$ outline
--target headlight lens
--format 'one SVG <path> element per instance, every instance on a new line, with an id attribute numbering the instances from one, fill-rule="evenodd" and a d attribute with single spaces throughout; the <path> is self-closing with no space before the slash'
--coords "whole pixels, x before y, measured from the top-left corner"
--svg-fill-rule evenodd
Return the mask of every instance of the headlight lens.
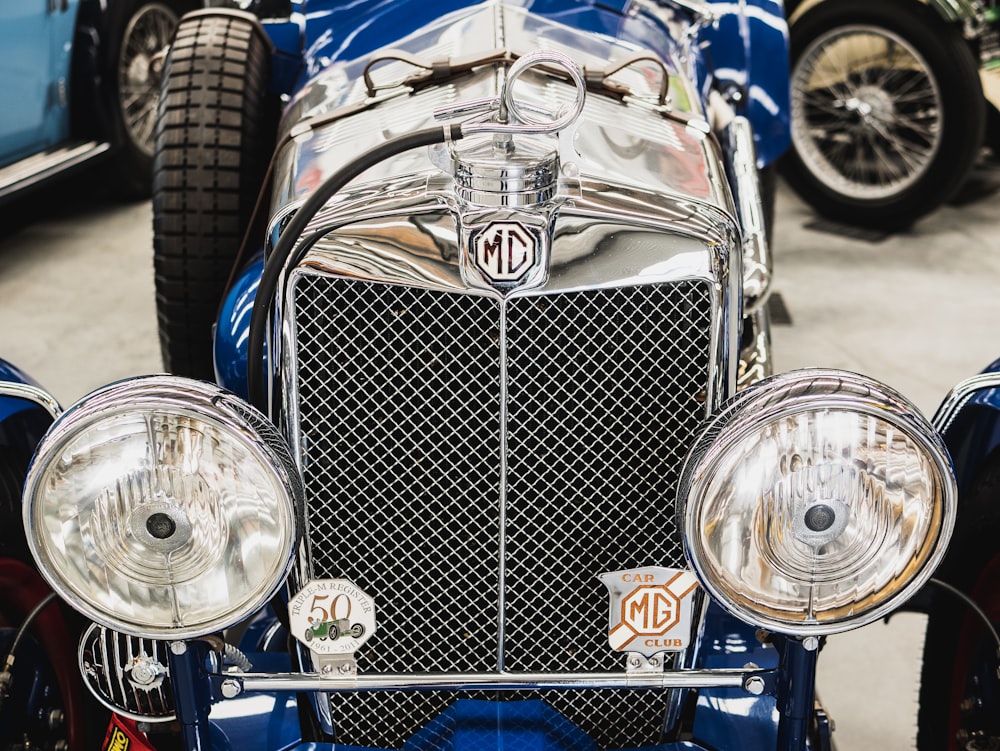
<path id="1" fill-rule="evenodd" d="M 954 524 L 956 491 L 949 456 L 937 435 L 912 404 L 883 385 L 853 373 L 812 369 L 783 374 L 766 380 L 741 395 L 708 425 L 682 471 L 680 494 L 688 558 L 707 589 L 735 616 L 778 632 L 796 634 L 833 634 L 873 621 L 899 604 L 926 580 L 942 557 Z"/>
<path id="2" fill-rule="evenodd" d="M 225 391 L 209 384 L 164 375 L 114 383 L 82 399 L 54 424 L 36 452 L 26 483 L 24 514 L 29 543 L 41 570 L 55 590 L 92 620 L 130 634 L 151 638 L 184 638 L 200 636 L 231 626 L 263 605 L 281 583 L 290 566 L 296 527 L 296 509 L 302 509 L 299 479 L 277 431 L 263 416 Z"/>

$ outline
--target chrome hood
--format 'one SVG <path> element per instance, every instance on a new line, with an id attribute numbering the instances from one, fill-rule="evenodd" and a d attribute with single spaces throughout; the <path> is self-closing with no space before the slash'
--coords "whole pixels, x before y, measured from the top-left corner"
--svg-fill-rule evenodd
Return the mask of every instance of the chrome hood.
<path id="1" fill-rule="evenodd" d="M 608 37 L 585 35 L 504 3 L 492 2 L 454 14 L 365 59 L 330 67 L 312 81 L 286 111 L 276 166 L 270 236 L 275 241 L 285 220 L 314 189 L 360 152 L 395 137 L 446 122 L 496 119 L 496 102 L 508 101 L 525 123 L 559 120 L 563 126 L 509 136 L 488 132 L 434 148 L 413 149 L 379 163 L 340 192 L 310 222 L 288 267 L 355 279 L 501 298 L 575 290 L 631 286 L 692 279 L 708 282 L 714 296 L 712 398 L 731 389 L 735 379 L 735 340 L 740 312 L 742 236 L 718 144 L 678 62 L 686 52 L 680 46 L 667 58 Z M 539 56 L 543 59 L 515 72 L 516 62 Z"/>
<path id="2" fill-rule="evenodd" d="M 541 49 L 566 53 L 594 83 L 606 75 L 605 95 L 590 95 L 572 133 L 570 164 L 582 180 L 638 188 L 676 199 L 699 202 L 732 213 L 731 202 L 699 101 L 678 61 L 688 57 L 681 43 L 673 50 L 651 52 L 620 40 L 584 33 L 499 2 L 489 2 L 449 15 L 365 59 L 329 64 L 299 94 L 287 109 L 282 126 L 286 143 L 279 156 L 272 205 L 278 215 L 297 204 L 323 180 L 358 153 L 396 136 L 436 124 L 435 111 L 456 107 L 455 118 L 462 118 L 461 103 L 499 97 L 504 79 L 500 63 Z M 359 183 L 396 182 L 402 174 L 436 178 L 442 173 L 426 152 L 411 152 L 368 172 Z M 563 80 L 526 80 L 518 96 L 550 106 L 570 102 L 574 91 Z M 683 40 L 683 28 L 676 29 L 674 38 Z"/>

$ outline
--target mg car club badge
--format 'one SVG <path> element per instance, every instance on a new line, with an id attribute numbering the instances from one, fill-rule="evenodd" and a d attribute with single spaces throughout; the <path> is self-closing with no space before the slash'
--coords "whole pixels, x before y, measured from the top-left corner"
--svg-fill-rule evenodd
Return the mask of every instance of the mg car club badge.
<path id="1" fill-rule="evenodd" d="M 293 636 L 315 653 L 322 655 L 340 655 L 353 654 L 367 641 L 375 630 L 375 613 L 374 600 L 350 581 L 343 579 L 312 580 L 289 601 L 290 626 Z"/>
<path id="2" fill-rule="evenodd" d="M 698 585 L 696 577 L 690 571 L 655 567 L 645 567 L 603 574 L 598 577 L 609 590 L 610 600 L 609 623 L 609 644 L 616 651 L 640 653 L 647 658 L 664 651 L 681 651 L 689 645 L 693 604 L 693 595 Z"/>

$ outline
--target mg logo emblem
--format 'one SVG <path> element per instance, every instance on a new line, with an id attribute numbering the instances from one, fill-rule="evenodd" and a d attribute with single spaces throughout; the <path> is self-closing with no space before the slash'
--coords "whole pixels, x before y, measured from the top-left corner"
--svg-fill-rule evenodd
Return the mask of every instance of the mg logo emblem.
<path id="1" fill-rule="evenodd" d="M 660 636 L 679 622 L 680 600 L 674 593 L 662 586 L 645 586 L 636 588 L 623 599 L 622 622 L 636 635 Z"/>
<path id="2" fill-rule="evenodd" d="M 538 252 L 538 241 L 535 235 L 518 222 L 512 221 L 497 221 L 489 224 L 474 237 L 472 250 L 473 262 L 481 273 L 494 282 L 518 282 L 535 266 Z"/>
<path id="3" fill-rule="evenodd" d="M 608 587 L 610 596 L 609 645 L 613 650 L 638 652 L 648 657 L 662 651 L 676 651 L 686 648 L 689 642 L 693 594 L 697 586 L 697 580 L 691 572 L 657 567 L 646 567 L 604 574 L 598 578 Z"/>

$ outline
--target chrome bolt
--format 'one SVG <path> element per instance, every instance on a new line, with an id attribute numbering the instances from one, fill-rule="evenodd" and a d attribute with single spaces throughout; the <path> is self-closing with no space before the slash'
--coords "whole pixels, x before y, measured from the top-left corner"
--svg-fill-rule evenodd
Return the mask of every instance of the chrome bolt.
<path id="1" fill-rule="evenodd" d="M 982 706 L 981 700 L 977 698 L 973 698 L 969 697 L 962 700 L 959 706 L 960 711 L 967 713 L 979 708 Z"/>
<path id="2" fill-rule="evenodd" d="M 126 668 L 125 672 L 130 676 L 130 680 L 135 687 L 139 688 L 147 688 L 151 687 L 167 673 L 166 669 L 157 661 L 142 653 L 140 656 L 136 658 L 130 668 Z"/>
<path id="3" fill-rule="evenodd" d="M 169 647 L 171 652 L 176 655 L 181 655 L 185 654 L 187 650 L 187 646 L 185 642 L 181 641 L 175 641 L 170 643 Z"/>
<path id="4" fill-rule="evenodd" d="M 756 696 L 759 696 L 763 694 L 765 689 L 765 681 L 759 676 L 749 676 L 744 683 L 744 689 L 749 693 Z"/>
<path id="5" fill-rule="evenodd" d="M 48 725 L 50 729 L 57 729 L 63 724 L 65 717 L 64 712 L 59 709 L 54 709 L 49 712 L 48 719 Z"/>
<path id="6" fill-rule="evenodd" d="M 333 664 L 324 664 L 320 669 L 321 674 L 328 675 L 332 674 L 333 670 Z"/>
<path id="7" fill-rule="evenodd" d="M 338 667 L 339 673 L 343 675 L 348 675 L 352 673 L 352 668 L 350 664 L 345 663 L 341 663 Z"/>
<path id="8" fill-rule="evenodd" d="M 803 648 L 807 651 L 811 652 L 815 652 L 819 647 L 819 639 L 814 636 L 810 636 L 803 639 L 802 642 Z"/>
<path id="9" fill-rule="evenodd" d="M 639 668 L 641 665 L 641 660 L 637 657 L 633 656 L 628 659 L 628 666 L 631 668 Z"/>
<path id="10" fill-rule="evenodd" d="M 661 658 L 658 656 L 654 656 L 648 659 L 648 665 L 652 668 L 657 668 L 661 667 Z"/>
<path id="11" fill-rule="evenodd" d="M 241 687 L 238 681 L 231 679 L 227 679 L 222 682 L 220 689 L 223 696 L 228 699 L 234 698 L 240 695 L 242 691 Z"/>

